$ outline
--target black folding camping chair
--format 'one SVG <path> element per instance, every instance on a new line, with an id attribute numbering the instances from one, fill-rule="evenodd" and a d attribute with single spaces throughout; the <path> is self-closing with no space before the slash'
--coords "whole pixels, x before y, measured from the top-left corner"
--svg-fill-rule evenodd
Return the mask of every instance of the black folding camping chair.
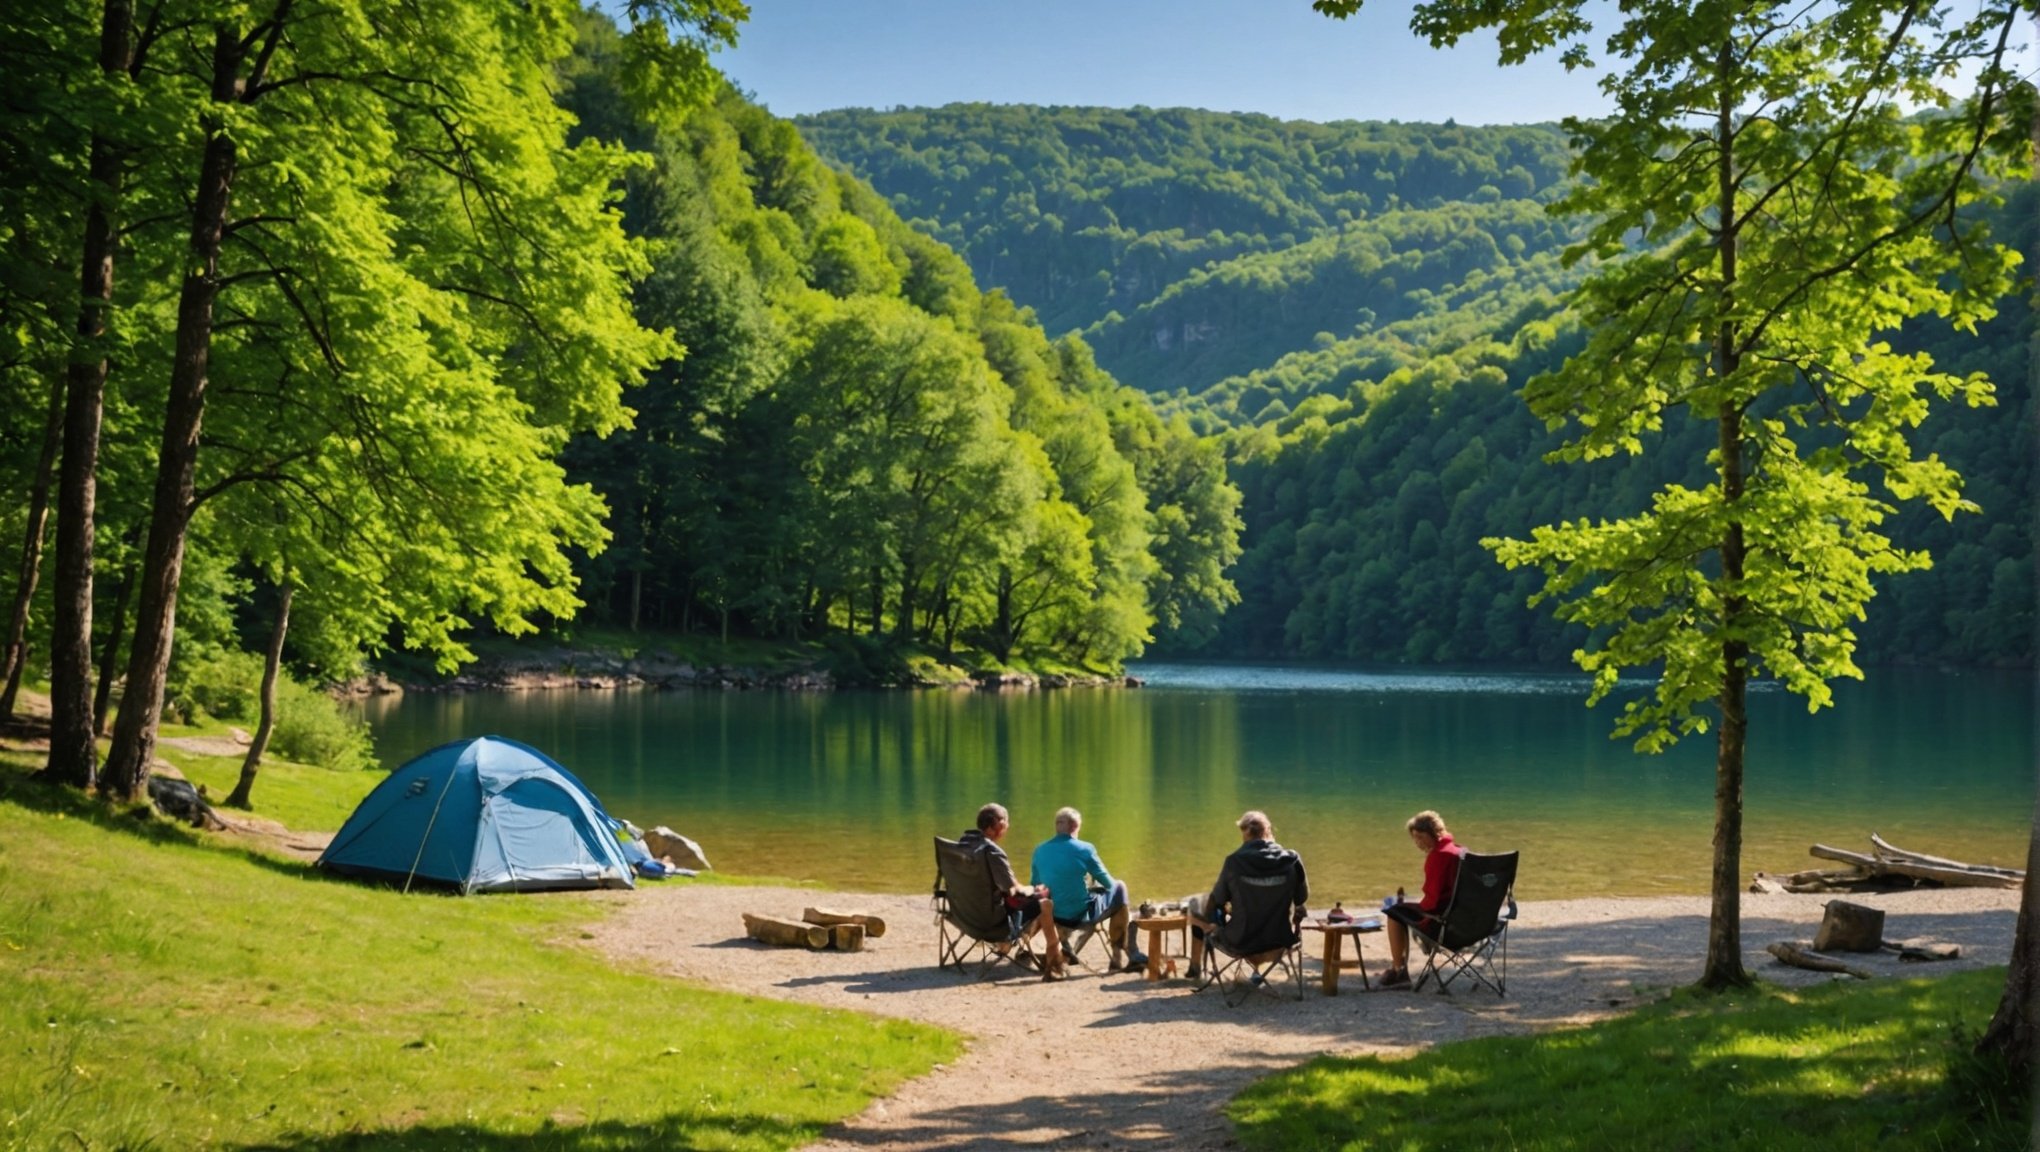
<path id="1" fill-rule="evenodd" d="M 1203 930 L 1205 951 L 1200 991 L 1217 983 L 1228 1006 L 1239 1006 L 1256 990 L 1281 999 L 1278 978 L 1286 977 L 1298 1001 L 1304 994 L 1302 938 L 1299 929 L 1301 910 L 1295 905 L 1300 873 L 1293 867 L 1281 876 L 1235 877 L 1231 890 L 1231 908 L 1223 923 L 1215 925 L 1194 917 L 1192 923 Z"/>
<path id="2" fill-rule="evenodd" d="M 938 967 L 954 967 L 960 972 L 971 972 L 977 980 L 986 979 L 1001 961 L 1039 970 L 1042 958 L 1034 955 L 1025 942 L 1025 925 L 1016 933 L 1002 893 L 994 888 L 987 857 L 958 842 L 936 837 L 934 842 L 937 873 L 933 893 L 938 929 Z"/>
<path id="3" fill-rule="evenodd" d="M 1484 855 L 1468 852 L 1461 859 L 1452 897 L 1442 918 L 1411 930 L 1427 951 L 1427 960 L 1412 989 L 1419 991 L 1433 974 L 1437 975 L 1440 994 L 1449 994 L 1450 983 L 1463 973 L 1500 996 L 1506 995 L 1506 942 L 1508 928 L 1517 915 L 1512 892 L 1518 864 L 1518 852 Z"/>

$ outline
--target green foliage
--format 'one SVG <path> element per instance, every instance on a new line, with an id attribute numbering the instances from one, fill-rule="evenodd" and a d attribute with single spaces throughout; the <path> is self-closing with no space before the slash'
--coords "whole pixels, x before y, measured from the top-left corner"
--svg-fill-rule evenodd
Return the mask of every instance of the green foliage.
<path id="1" fill-rule="evenodd" d="M 1560 205 L 1595 222 L 1572 256 L 1604 260 L 1573 297 L 1588 343 L 1562 367 L 1529 383 L 1528 404 L 1549 426 L 1573 429 L 1552 458 L 1573 463 L 1636 454 L 1679 412 L 1719 429 L 1707 484 L 1666 484 L 1644 510 L 1608 520 L 1563 519 L 1523 540 L 1486 539 L 1504 565 L 1540 569 L 1559 615 L 1596 631 L 1577 657 L 1603 699 L 1626 667 L 1657 669 L 1655 693 L 1627 704 L 1616 730 L 1652 751 L 1711 723 L 1698 707 L 1711 699 L 1738 715 L 1741 676 L 1771 675 L 1817 708 L 1831 701 L 1830 678 L 1859 675 L 1854 627 L 1876 590 L 1871 576 L 1927 568 L 1928 554 L 1896 545 L 1882 528 L 1896 501 L 1922 501 L 1944 517 L 1975 510 L 1952 467 L 1912 442 L 1933 398 L 1976 407 L 1995 403 L 1989 378 L 1936 371 L 1930 355 L 1897 350 L 1890 337 L 1905 321 L 1930 314 L 1973 334 L 2010 290 L 2018 253 L 1989 242 L 1984 217 L 1960 212 L 2025 162 L 2025 118 L 2007 115 L 1990 40 L 2011 9 L 1944 29 L 1941 13 L 1887 30 L 1884 6 L 1865 4 L 1774 22 L 1775 13 L 1722 10 L 1673 21 L 1636 14 L 1610 43 L 1632 70 L 1607 82 L 1623 112 L 1602 122 L 1571 124 L 1587 178 Z M 1985 62 L 1981 95 L 1958 114 L 1905 118 L 1899 100 L 1953 102 L 1940 80 L 1948 54 Z M 1441 3 L 1432 16 L 1463 32 L 1497 21 Z M 1722 107 L 1723 113 L 1695 125 L 1669 110 Z"/>
<path id="2" fill-rule="evenodd" d="M 1110 670 L 1144 648 L 1165 591 L 1170 618 L 1222 611 L 1231 588 L 1223 576 L 1239 527 L 1228 511 L 1205 515 L 1163 547 L 1150 532 L 1152 517 L 1187 501 L 1226 509 L 1231 492 L 1211 450 L 1164 493 L 1146 463 L 1161 455 L 1196 458 L 1188 425 L 1154 425 L 1138 451 L 1120 433 L 1154 417 L 1142 399 L 1102 374 L 1087 354 L 1062 356 L 1032 315 L 998 294 L 980 295 L 962 260 L 906 226 L 866 185 L 822 163 L 793 127 L 728 91 L 675 130 L 632 120 L 608 66 L 615 29 L 587 16 L 567 102 L 584 126 L 643 143 L 652 164 L 625 182 L 624 211 L 644 228 L 655 256 L 636 305 L 646 327 L 670 328 L 690 352 L 662 366 L 633 400 L 635 427 L 606 441 L 582 437 L 567 448 L 573 476 L 604 492 L 615 510 L 615 546 L 578 564 L 598 619 L 611 624 L 691 629 L 792 641 L 850 631 L 954 656 L 962 645 L 1008 660 L 1030 655 Z M 894 671 L 845 654 L 845 665 L 887 680 Z"/>
<path id="3" fill-rule="evenodd" d="M 369 728 L 326 694 L 283 673 L 278 679 L 276 720 L 269 747 L 270 754 L 303 764 L 348 771 L 367 769 L 376 764 Z M 260 686 L 264 668 L 264 658 L 251 652 L 216 648 L 209 654 L 176 663 L 166 693 L 166 713 L 184 724 L 194 724 L 212 718 L 252 728 L 260 718 Z"/>
<path id="4" fill-rule="evenodd" d="M 28 783 L 18 758 L 0 769 L 0 985 L 0 1025 L 16 1040 L 0 1052 L 0 1148 L 267 1146 L 325 1149 L 401 1146 L 420 1149 L 686 1147 L 795 1148 L 960 1049 L 957 1038 L 925 1026 L 711 992 L 617 966 L 571 941 L 600 910 L 589 902 L 540 898 L 462 899 L 323 880 L 302 864 L 211 842 L 157 820 L 114 814 L 68 790 Z M 315 773 L 329 782 L 368 784 L 366 774 Z M 669 1037 L 685 1036 L 683 1054 L 660 1058 Z"/>
<path id="5" fill-rule="evenodd" d="M 1588 1028 L 1455 1042 L 1406 1058 L 1323 1058 L 1259 1082 L 1239 1095 L 1227 1109 L 1242 1143 L 1250 1149 L 1511 1148 L 1527 1150 L 1585 1150 L 1675 1147 L 1819 1152 L 1837 1147 L 2014 1149 L 2024 1147 L 2032 1103 L 2029 1093 L 1997 1094 L 1971 1052 L 1975 1031 L 1990 1015 L 2004 972 L 2000 968 L 1925 979 L 1834 984 L 1797 991 L 1766 989 L 1730 997 L 1682 996 Z"/>
<path id="6" fill-rule="evenodd" d="M 324 693 L 285 676 L 277 684 L 277 716 L 269 747 L 275 755 L 303 764 L 343 771 L 361 771 L 378 767 L 371 735 L 368 725 Z"/>

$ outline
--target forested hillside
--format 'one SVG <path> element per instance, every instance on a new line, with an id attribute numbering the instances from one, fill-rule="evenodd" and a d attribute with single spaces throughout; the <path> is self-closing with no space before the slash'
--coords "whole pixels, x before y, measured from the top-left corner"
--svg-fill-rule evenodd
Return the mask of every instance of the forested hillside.
<path id="1" fill-rule="evenodd" d="M 587 132 L 649 154 L 651 165 L 627 181 L 624 205 L 631 227 L 653 241 L 654 264 L 636 299 L 641 323 L 673 331 L 688 353 L 660 367 L 629 401 L 638 414 L 632 429 L 576 439 L 567 450 L 569 472 L 609 500 L 613 538 L 606 550 L 577 564 L 591 615 L 606 621 L 789 639 L 858 635 L 985 652 L 998 661 L 1109 669 L 1142 650 L 1156 630 L 1208 637 L 1234 594 L 1225 571 L 1238 552 L 1237 491 L 1226 481 L 1221 450 L 1100 371 L 1080 336 L 1051 341 L 1031 314 L 1000 293 L 981 294 L 959 256 L 908 226 L 861 181 L 820 161 L 792 126 L 728 90 L 678 130 L 654 132 L 629 116 L 614 66 L 616 33 L 600 18 L 588 19 L 565 101 Z"/>
<path id="2" fill-rule="evenodd" d="M 1563 660 L 1582 638 L 1524 603 L 1541 580 L 1504 571 L 1478 541 L 1541 524 L 1632 510 L 1666 477 L 1657 461 L 1701 459 L 1709 427 L 1669 427 L 1679 450 L 1584 468 L 1550 468 L 1541 457 L 1558 443 L 1523 406 L 1520 387 L 1580 344 L 1560 299 L 1584 269 L 1559 260 L 1578 224 L 1545 215 L 1542 203 L 1566 171 L 1565 141 L 1555 129 L 1362 124 L 1309 125 L 1206 112 L 957 106 L 931 110 L 829 112 L 799 121 L 819 150 L 870 179 L 903 215 L 967 253 L 982 278 L 1086 336 L 1106 369 L 1157 394 L 1201 431 L 1229 431 L 1231 473 L 1244 492 L 1245 553 L 1235 575 L 1241 598 L 1204 654 L 1427 662 Z M 1866 660 L 2030 663 L 2033 657 L 2033 324 L 2027 299 L 2009 298 L 1999 319 L 1974 336 L 1919 322 L 1895 337 L 1956 371 L 1986 371 L 1999 388 L 1996 408 L 1941 407 L 1920 431 L 1919 445 L 1960 469 L 1982 514 L 1945 519 L 1910 507 L 1892 522 L 1895 542 L 1933 551 L 1934 569 L 1887 580 L 1860 631 Z M 2033 254 L 2036 194 L 2023 187 L 1996 217 L 2001 235 Z"/>

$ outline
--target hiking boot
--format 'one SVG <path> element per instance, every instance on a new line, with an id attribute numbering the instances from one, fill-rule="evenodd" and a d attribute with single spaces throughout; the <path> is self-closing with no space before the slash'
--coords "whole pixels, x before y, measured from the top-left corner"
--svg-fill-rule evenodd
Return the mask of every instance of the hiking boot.
<path id="1" fill-rule="evenodd" d="M 1392 969 L 1382 976 L 1376 987 L 1380 989 L 1407 987 L 1411 984 L 1411 979 L 1406 969 Z"/>

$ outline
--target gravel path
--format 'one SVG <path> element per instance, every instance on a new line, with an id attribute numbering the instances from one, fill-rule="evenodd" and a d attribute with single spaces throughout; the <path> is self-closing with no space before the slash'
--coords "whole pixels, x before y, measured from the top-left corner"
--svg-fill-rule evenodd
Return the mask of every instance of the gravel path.
<path id="1" fill-rule="evenodd" d="M 1319 993 L 1317 961 L 1305 965 L 1309 988 L 1302 1002 L 1257 998 L 1230 1009 L 1212 992 L 1193 994 L 1186 980 L 1148 984 L 1137 975 L 1079 971 L 1057 986 L 1017 972 L 980 984 L 934 966 L 935 932 L 926 897 L 691 885 L 681 881 L 592 897 L 622 905 L 595 930 L 594 948 L 687 980 L 743 993 L 920 1020 L 970 1035 L 968 1053 L 838 1126 L 817 1148 L 907 1150 L 1055 1145 L 1092 1148 L 1221 1148 L 1231 1146 L 1221 1106 L 1252 1079 L 1324 1052 L 1392 1053 L 1468 1037 L 1525 1031 L 1606 1017 L 1698 977 L 1709 905 L 1698 897 L 1524 903 L 1511 939 L 1506 1000 L 1484 992 L 1360 993 L 1357 974 L 1348 972 L 1336 999 Z M 1948 890 L 1849 897 L 1887 910 L 1886 938 L 1930 937 L 1961 945 L 1962 959 L 1938 964 L 1904 964 L 1883 954 L 1849 958 L 1881 976 L 1932 974 L 2007 962 L 2016 919 L 2017 891 Z M 815 904 L 866 910 L 886 917 L 888 934 L 854 954 L 766 948 L 742 939 L 741 911 L 793 917 Z M 1777 939 L 1810 940 L 1825 900 L 1819 896 L 1747 896 L 1743 904 L 1746 964 L 1767 980 L 1798 986 L 1831 978 L 1778 965 L 1762 948 Z M 1365 936 L 1366 961 L 1377 976 L 1385 965 L 1385 941 Z M 1103 966 L 1102 938 L 1085 955 Z"/>

